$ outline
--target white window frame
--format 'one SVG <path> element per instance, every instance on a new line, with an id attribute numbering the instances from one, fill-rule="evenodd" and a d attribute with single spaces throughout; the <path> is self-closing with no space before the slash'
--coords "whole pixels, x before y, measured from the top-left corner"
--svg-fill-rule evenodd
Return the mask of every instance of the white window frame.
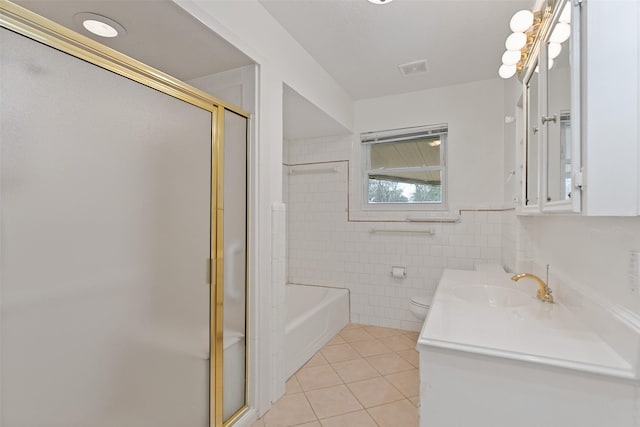
<path id="1" fill-rule="evenodd" d="M 362 181 L 361 190 L 362 195 L 361 202 L 362 210 L 367 211 L 442 211 L 447 210 L 447 198 L 448 194 L 446 161 L 447 157 L 448 135 L 448 124 L 439 124 L 371 132 L 364 132 L 360 134 L 360 140 L 362 159 L 361 177 Z M 441 183 L 441 202 L 391 202 L 385 203 L 369 202 L 369 175 L 384 175 L 390 172 L 400 173 L 415 171 L 440 171 Z M 387 169 L 383 174 L 381 170 L 370 168 L 370 148 L 373 144 L 406 141 L 435 135 L 439 135 L 441 140 L 440 151 L 440 164 L 436 166 L 411 167 Z"/>

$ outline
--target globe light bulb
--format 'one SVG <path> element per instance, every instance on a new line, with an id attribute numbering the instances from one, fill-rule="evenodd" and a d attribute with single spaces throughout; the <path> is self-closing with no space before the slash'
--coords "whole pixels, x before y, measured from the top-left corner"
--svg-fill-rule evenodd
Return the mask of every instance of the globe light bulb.
<path id="1" fill-rule="evenodd" d="M 569 2 L 568 0 L 564 7 L 559 18 L 559 22 L 569 24 L 571 21 L 571 13 L 572 9 L 570 0 Z"/>
<path id="2" fill-rule="evenodd" d="M 558 57 L 561 52 L 562 48 L 562 45 L 558 43 L 549 43 L 548 48 L 548 57 L 551 59 Z"/>
<path id="3" fill-rule="evenodd" d="M 532 12 L 528 10 L 520 10 L 514 14 L 510 21 L 510 29 L 514 32 L 519 32 L 524 33 L 530 28 L 534 21 L 534 16 Z"/>
<path id="4" fill-rule="evenodd" d="M 521 57 L 521 51 L 516 51 L 506 50 L 502 56 L 502 63 L 505 65 L 514 65 L 518 63 L 520 61 Z"/>
<path id="5" fill-rule="evenodd" d="M 501 65 L 498 71 L 499 76 L 504 79 L 507 79 L 513 76 L 516 72 L 516 65 L 503 65 L 505 64 Z"/>
<path id="6" fill-rule="evenodd" d="M 549 41 L 552 43 L 562 43 L 570 37 L 571 29 L 570 25 L 565 23 L 558 22 L 555 27 L 551 34 Z"/>
<path id="7" fill-rule="evenodd" d="M 527 41 L 527 37 L 524 33 L 520 32 L 515 32 L 508 36 L 506 40 L 505 45 L 506 49 L 509 50 L 516 51 L 521 49 L 525 46 Z"/>

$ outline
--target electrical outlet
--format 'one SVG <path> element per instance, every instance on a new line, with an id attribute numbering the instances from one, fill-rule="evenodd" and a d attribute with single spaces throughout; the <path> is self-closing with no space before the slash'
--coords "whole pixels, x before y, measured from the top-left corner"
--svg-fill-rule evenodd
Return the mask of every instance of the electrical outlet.
<path id="1" fill-rule="evenodd" d="M 634 251 L 630 251 L 631 258 L 629 279 L 630 277 L 630 288 L 631 292 L 635 294 L 640 293 L 640 252 Z"/>

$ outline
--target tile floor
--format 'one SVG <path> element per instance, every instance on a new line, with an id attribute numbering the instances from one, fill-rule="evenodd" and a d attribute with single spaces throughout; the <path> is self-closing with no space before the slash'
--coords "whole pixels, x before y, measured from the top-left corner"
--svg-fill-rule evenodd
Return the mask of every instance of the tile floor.
<path id="1" fill-rule="evenodd" d="M 419 392 L 418 353 L 415 349 L 418 332 L 354 324 L 346 327 L 287 381 L 285 394 L 253 427 L 410 427 L 418 427 L 418 398 Z"/>

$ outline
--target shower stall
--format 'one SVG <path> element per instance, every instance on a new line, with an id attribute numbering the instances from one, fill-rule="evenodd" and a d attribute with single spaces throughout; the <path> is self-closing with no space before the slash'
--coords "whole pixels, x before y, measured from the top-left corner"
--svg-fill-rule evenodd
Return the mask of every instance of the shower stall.
<path id="1" fill-rule="evenodd" d="M 0 425 L 29 427 L 108 426 L 129 427 L 230 426 L 247 408 L 247 174 L 248 114 L 209 95 L 8 2 L 0 3 L 0 94 L 0 372 L 2 388 L 0 398 Z"/>

